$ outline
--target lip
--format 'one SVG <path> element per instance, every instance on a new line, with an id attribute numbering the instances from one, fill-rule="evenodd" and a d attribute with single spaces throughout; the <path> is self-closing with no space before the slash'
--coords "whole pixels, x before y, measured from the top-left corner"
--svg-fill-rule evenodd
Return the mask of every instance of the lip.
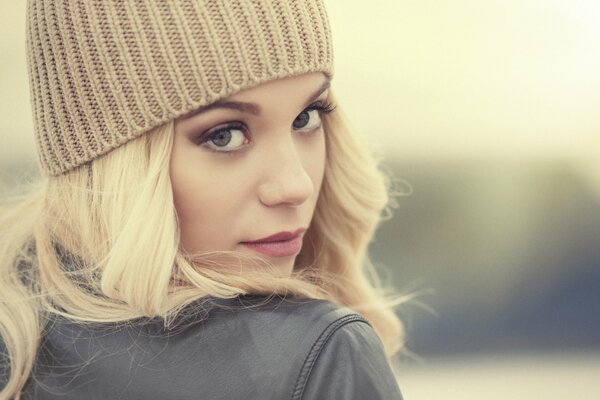
<path id="1" fill-rule="evenodd" d="M 301 234 L 305 231 L 305 228 L 301 228 L 293 232 L 280 232 L 262 239 L 256 241 L 246 242 L 240 242 L 245 246 L 256 251 L 272 257 L 287 257 L 295 255 L 299 252 L 302 246 L 303 238 Z"/>
<path id="2" fill-rule="evenodd" d="M 270 236 L 253 241 L 241 242 L 245 244 L 248 243 L 256 243 L 275 242 L 284 241 L 292 239 L 298 236 L 306 230 L 305 228 L 299 228 L 293 232 L 285 231 L 279 232 Z"/>

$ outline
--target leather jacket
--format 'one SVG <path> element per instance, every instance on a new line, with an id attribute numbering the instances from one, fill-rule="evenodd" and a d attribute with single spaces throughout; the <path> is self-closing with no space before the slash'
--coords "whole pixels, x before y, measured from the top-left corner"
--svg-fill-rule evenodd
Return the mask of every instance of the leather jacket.
<path id="1" fill-rule="evenodd" d="M 52 400 L 57 399 L 111 399 L 200 399 L 213 400 L 246 399 L 308 400 L 323 399 L 356 400 L 401 400 L 402 396 L 396 380 L 385 356 L 382 343 L 367 320 L 350 309 L 327 301 L 247 295 L 231 299 L 204 299 L 186 306 L 170 328 L 165 328 L 160 319 L 135 320 L 136 323 L 83 325 L 57 316 L 45 329 L 35 365 L 35 370 L 24 389 L 22 399 Z M 235 307 L 253 305 L 254 307 L 241 310 Z M 0 388 L 6 383 L 0 373 Z"/>

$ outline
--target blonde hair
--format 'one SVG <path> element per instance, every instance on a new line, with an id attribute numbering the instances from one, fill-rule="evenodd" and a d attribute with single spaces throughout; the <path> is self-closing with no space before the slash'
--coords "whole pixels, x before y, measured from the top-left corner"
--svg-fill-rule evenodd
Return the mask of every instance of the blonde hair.
<path id="1" fill-rule="evenodd" d="M 257 258 L 221 251 L 199 254 L 185 254 L 180 250 L 178 224 L 169 175 L 169 162 L 173 136 L 173 121 L 158 127 L 91 162 L 59 176 L 40 179 L 24 194 L 10 201 L 5 197 L 0 223 L 0 333 L 6 347 L 10 370 L 9 382 L 0 394 L 0 399 L 18 398 L 33 369 L 45 322 L 50 315 L 60 315 L 84 324 L 90 322 L 124 322 L 141 317 L 162 317 L 167 326 L 182 308 L 194 301 L 209 296 L 232 298 L 240 294 L 288 295 L 327 300 L 352 308 L 367 319 L 381 338 L 389 361 L 404 345 L 402 323 L 393 309 L 408 298 L 384 286 L 368 256 L 368 246 L 379 223 L 389 215 L 393 191 L 390 177 L 380 170 L 377 161 L 360 137 L 351 134 L 338 105 L 336 111 L 323 116 L 327 150 L 325 174 L 315 212 L 291 276 L 277 276 L 271 266 Z M 264 266 L 239 273 L 242 267 L 257 264 Z M 224 256 L 231 257 L 232 263 L 223 263 Z M 335 103 L 331 89 L 329 101 Z"/>

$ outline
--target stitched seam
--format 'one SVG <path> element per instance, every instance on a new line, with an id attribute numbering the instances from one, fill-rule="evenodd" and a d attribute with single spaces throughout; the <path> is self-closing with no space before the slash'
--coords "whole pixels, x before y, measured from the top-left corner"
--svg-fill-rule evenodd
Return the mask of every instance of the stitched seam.
<path id="1" fill-rule="evenodd" d="M 337 329 L 346 324 L 355 321 L 362 322 L 371 325 L 363 317 L 357 314 L 349 315 L 339 318 L 328 325 L 315 341 L 306 357 L 297 379 L 292 393 L 291 400 L 301 400 L 304 390 L 312 369 L 319 355 L 325 344 L 331 336 Z"/>

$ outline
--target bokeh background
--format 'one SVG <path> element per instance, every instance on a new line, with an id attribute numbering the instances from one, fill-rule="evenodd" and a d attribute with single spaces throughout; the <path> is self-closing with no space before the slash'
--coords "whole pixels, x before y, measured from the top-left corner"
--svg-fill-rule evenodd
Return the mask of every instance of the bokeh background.
<path id="1" fill-rule="evenodd" d="M 600 399 L 600 111 L 600 3 L 593 0 L 375 0 L 326 0 L 332 25 L 336 68 L 333 86 L 340 106 L 373 150 L 384 159 L 383 168 L 393 176 L 399 196 L 391 219 L 382 224 L 372 245 L 373 259 L 387 282 L 404 292 L 419 293 L 417 300 L 398 309 L 408 328 L 408 347 L 415 355 L 404 360 L 398 379 L 406 399 Z M 0 3 L 0 117 L 3 122 L 0 146 L 0 188 L 4 190 L 37 173 L 25 57 L 25 1 Z"/>

